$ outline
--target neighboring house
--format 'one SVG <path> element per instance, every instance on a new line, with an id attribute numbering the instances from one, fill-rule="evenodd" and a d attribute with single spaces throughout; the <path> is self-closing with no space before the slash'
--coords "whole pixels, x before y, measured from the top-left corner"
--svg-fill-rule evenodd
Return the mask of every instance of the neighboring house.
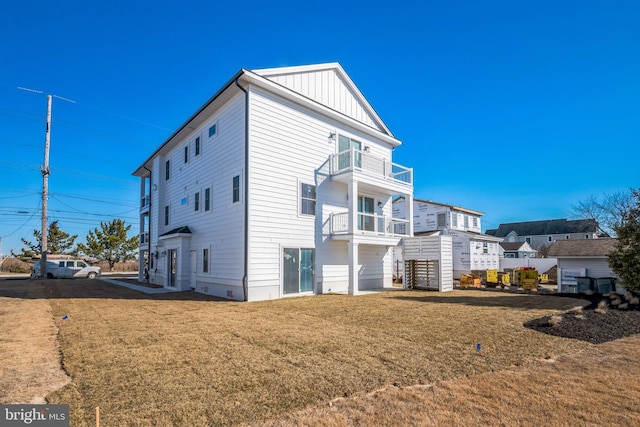
<path id="1" fill-rule="evenodd" d="M 357 294 L 359 290 L 392 286 L 392 248 L 400 244 L 402 236 L 412 236 L 412 223 L 392 217 L 392 196 L 400 194 L 412 201 L 413 170 L 391 162 L 393 149 L 401 145 L 338 63 L 325 64 L 258 70 L 240 70 L 142 163 L 133 175 L 140 177 L 141 209 L 140 278 L 171 289 L 195 291 L 237 300 L 263 300 L 292 295 L 334 292 Z"/>
<path id="2" fill-rule="evenodd" d="M 474 270 L 499 269 L 499 243 L 503 239 L 481 234 L 481 219 L 483 213 L 456 206 L 425 200 L 413 199 L 413 228 L 415 236 L 434 235 L 447 235 L 452 237 L 453 255 L 453 274 L 456 279 L 462 274 L 467 274 Z M 394 216 L 408 218 L 407 200 L 403 197 L 399 197 L 394 200 L 393 207 Z"/>
<path id="3" fill-rule="evenodd" d="M 536 250 L 532 249 L 530 245 L 526 242 L 499 242 L 500 248 L 499 247 L 500 257 L 507 258 L 531 258 L 536 256 L 537 252 Z"/>
<path id="4" fill-rule="evenodd" d="M 608 238 L 602 238 L 590 240 L 570 240 L 558 241 L 553 244 L 549 250 L 549 257 L 557 257 L 559 291 L 566 290 L 568 287 L 576 285 L 576 277 L 590 277 L 594 278 L 611 277 L 617 276 L 608 265 L 608 254 L 615 249 L 616 239 Z"/>
<path id="5" fill-rule="evenodd" d="M 500 224 L 498 228 L 486 230 L 485 234 L 503 238 L 505 242 L 526 242 L 534 249 L 540 249 L 543 245 L 548 245 L 556 241 L 575 239 L 596 239 L 600 237 L 609 237 L 602 233 L 595 219 L 568 220 L 566 219 L 554 219 L 537 221 L 508 223 Z"/>

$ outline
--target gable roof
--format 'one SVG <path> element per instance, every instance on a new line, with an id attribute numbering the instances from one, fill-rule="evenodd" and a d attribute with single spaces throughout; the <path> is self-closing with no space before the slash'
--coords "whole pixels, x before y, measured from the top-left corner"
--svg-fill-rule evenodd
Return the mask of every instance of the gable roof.
<path id="1" fill-rule="evenodd" d="M 523 251 L 526 249 L 520 249 L 526 244 L 528 244 L 525 242 L 500 242 L 500 246 L 506 251 L 516 251 L 523 250 Z"/>
<path id="2" fill-rule="evenodd" d="M 589 233 L 594 233 L 598 232 L 598 224 L 595 219 L 582 219 L 578 220 L 556 219 L 547 220 L 524 222 L 518 222 L 501 224 L 497 229 L 486 230 L 485 233 L 499 237 L 504 237 L 513 231 L 519 236 L 551 235 L 556 234 Z"/>
<path id="3" fill-rule="evenodd" d="M 389 130 L 365 98 L 338 63 L 329 63 L 294 67 L 288 67 L 254 70 L 241 69 L 179 127 L 133 172 L 134 176 L 148 176 L 152 159 L 159 153 L 169 150 L 204 122 L 224 102 L 240 91 L 241 85 L 254 85 L 337 121 L 369 134 L 394 147 L 402 144 Z M 333 81 L 349 95 L 345 97 L 345 107 L 336 103 L 335 91 L 324 103 L 324 98 L 313 93 L 310 86 L 296 85 L 297 80 L 309 81 L 308 73 L 314 72 L 334 73 Z M 330 85 L 326 84 L 324 88 L 330 92 Z M 306 80 L 302 76 L 307 74 Z M 290 77 L 293 83 L 288 82 Z M 336 99 L 342 100 L 342 96 Z"/>
<path id="4" fill-rule="evenodd" d="M 165 237 L 165 238 L 170 236 L 183 234 L 190 234 L 192 233 L 189 227 L 187 226 L 183 226 L 171 230 L 167 232 L 162 234 L 159 236 L 160 238 Z"/>
<path id="5" fill-rule="evenodd" d="M 392 136 L 390 131 L 361 92 L 349 77 L 338 62 L 320 64 L 252 70 L 256 74 L 288 88 L 293 91 L 378 130 Z"/>
<path id="6" fill-rule="evenodd" d="M 601 239 L 585 239 L 563 240 L 557 241 L 550 247 L 548 256 L 559 257 L 573 257 L 596 256 L 606 256 L 614 249 L 617 239 L 609 238 L 603 238 Z"/>

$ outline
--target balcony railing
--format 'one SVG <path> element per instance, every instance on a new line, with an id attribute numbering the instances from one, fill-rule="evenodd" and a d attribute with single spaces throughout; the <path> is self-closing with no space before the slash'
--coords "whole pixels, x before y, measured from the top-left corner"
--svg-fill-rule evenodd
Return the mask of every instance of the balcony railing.
<path id="1" fill-rule="evenodd" d="M 144 232 L 139 234 L 139 245 L 141 246 L 145 246 L 149 244 L 149 234 L 148 232 Z"/>
<path id="2" fill-rule="evenodd" d="M 150 196 L 148 193 L 141 198 L 141 204 L 140 208 L 141 210 L 149 208 L 150 204 Z"/>
<path id="3" fill-rule="evenodd" d="M 356 232 L 363 232 L 367 234 L 382 236 L 409 236 L 409 221 L 404 219 L 395 218 L 384 215 L 371 214 L 365 213 L 358 213 L 356 220 Z M 349 212 L 342 212 L 340 213 L 334 213 L 330 215 L 330 234 L 354 234 L 354 231 L 349 229 Z"/>
<path id="4" fill-rule="evenodd" d="M 351 147 L 350 149 L 331 155 L 331 174 L 333 175 L 345 172 L 361 171 L 366 172 L 383 179 L 393 181 L 399 183 L 412 185 L 413 173 L 412 169 L 394 163 L 386 159 L 372 155 L 366 151 L 362 151 Z"/>

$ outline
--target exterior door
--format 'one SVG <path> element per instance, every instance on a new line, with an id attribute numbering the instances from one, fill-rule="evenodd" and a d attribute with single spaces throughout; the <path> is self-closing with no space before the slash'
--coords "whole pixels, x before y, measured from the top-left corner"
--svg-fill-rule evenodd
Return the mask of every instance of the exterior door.
<path id="1" fill-rule="evenodd" d="M 177 251 L 178 250 L 174 249 L 167 250 L 168 260 L 168 281 L 167 286 L 172 287 L 176 287 L 177 265 Z"/>
<path id="2" fill-rule="evenodd" d="M 190 254 L 191 254 L 190 267 L 190 286 L 192 289 L 196 289 L 197 271 L 197 251 L 191 251 Z"/>
<path id="3" fill-rule="evenodd" d="M 359 168 L 361 167 L 361 142 L 357 141 L 341 135 L 339 135 L 338 140 L 338 152 L 343 154 L 339 154 L 339 169 L 349 168 L 351 166 Z M 351 163 L 351 155 L 350 148 L 354 148 L 354 156 L 353 163 Z"/>
<path id="4" fill-rule="evenodd" d="M 375 231 L 375 225 L 374 206 L 375 202 L 373 198 L 364 196 L 360 196 L 358 199 L 358 226 L 359 230 L 370 231 Z"/>
<path id="5" fill-rule="evenodd" d="M 314 275 L 314 249 L 284 248 L 283 251 L 283 294 L 294 294 L 313 291 Z"/>

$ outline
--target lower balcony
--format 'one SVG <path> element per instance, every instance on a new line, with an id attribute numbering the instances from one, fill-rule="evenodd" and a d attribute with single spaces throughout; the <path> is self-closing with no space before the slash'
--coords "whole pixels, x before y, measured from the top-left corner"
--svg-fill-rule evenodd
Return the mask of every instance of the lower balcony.
<path id="1" fill-rule="evenodd" d="M 144 232 L 139 234 L 139 248 L 144 249 L 149 249 L 149 234 L 148 232 Z"/>
<path id="2" fill-rule="evenodd" d="M 408 237 L 410 229 L 408 220 L 382 215 L 363 213 L 358 213 L 356 219 L 355 230 L 350 230 L 349 223 L 349 212 L 342 212 L 330 214 L 330 230 L 331 238 L 335 240 L 349 240 L 354 239 L 362 241 L 366 243 L 388 245 L 397 245 L 402 237 Z"/>

